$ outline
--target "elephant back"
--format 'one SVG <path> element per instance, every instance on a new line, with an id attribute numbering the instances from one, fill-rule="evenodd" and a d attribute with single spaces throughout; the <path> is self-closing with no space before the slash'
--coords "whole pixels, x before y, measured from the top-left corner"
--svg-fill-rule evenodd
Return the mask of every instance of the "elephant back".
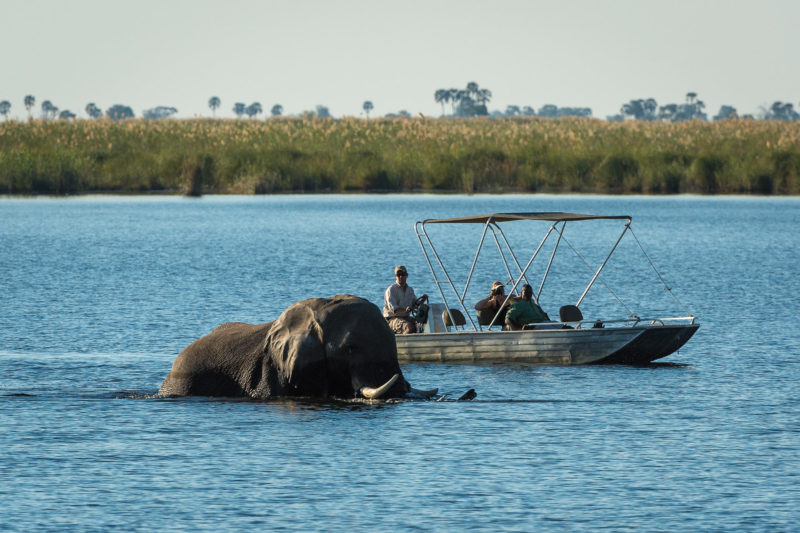
<path id="1" fill-rule="evenodd" d="M 159 389 L 159 395 L 249 396 L 254 384 L 253 373 L 260 373 L 264 354 L 265 339 L 274 322 L 255 325 L 239 322 L 232 322 L 221 325 L 208 334 L 193 342 L 182 351 L 174 362 L 170 372 Z"/>

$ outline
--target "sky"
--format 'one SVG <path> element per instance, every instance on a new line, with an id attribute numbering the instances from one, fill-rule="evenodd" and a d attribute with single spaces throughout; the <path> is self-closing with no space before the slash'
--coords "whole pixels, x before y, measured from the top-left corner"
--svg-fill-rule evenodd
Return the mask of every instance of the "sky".
<path id="1" fill-rule="evenodd" d="M 458 0 L 289 0 L 0 0 L 0 99 L 12 102 L 10 117 L 27 117 L 23 100 L 28 93 L 36 97 L 36 116 L 44 99 L 82 116 L 89 101 L 104 109 L 116 104 L 129 105 L 138 117 L 145 108 L 175 106 L 179 117 L 210 116 L 209 97 L 218 96 L 223 102 L 216 116 L 233 117 L 233 104 L 259 102 L 267 113 L 274 104 L 282 104 L 285 114 L 297 114 L 324 104 L 334 116 L 364 116 L 363 101 L 373 101 L 372 117 L 401 111 L 438 117 L 442 111 L 433 94 L 439 88 L 463 88 L 471 81 L 493 93 L 488 110 L 505 110 L 507 105 L 529 106 L 590 107 L 595 117 L 614 115 L 629 99 L 655 98 L 659 105 L 684 102 L 686 92 L 696 92 L 711 117 L 724 105 L 733 105 L 741 113 L 756 114 L 776 100 L 800 105 L 800 3 L 796 0 Z"/>

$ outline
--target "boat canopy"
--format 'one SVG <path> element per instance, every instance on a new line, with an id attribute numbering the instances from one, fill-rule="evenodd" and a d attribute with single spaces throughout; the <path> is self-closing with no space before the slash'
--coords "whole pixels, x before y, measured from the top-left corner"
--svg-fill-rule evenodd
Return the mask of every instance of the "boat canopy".
<path id="1" fill-rule="evenodd" d="M 631 217 L 622 215 L 615 216 L 582 214 L 562 212 L 529 212 L 525 213 L 499 213 L 473 216 L 442 219 L 428 219 L 423 221 L 423 224 L 448 223 L 478 223 L 482 224 L 503 222 L 519 220 L 532 220 L 556 222 L 609 219 L 614 220 L 624 220 L 626 219 L 630 221 Z"/>
<path id="2" fill-rule="evenodd" d="M 445 307 L 450 313 L 450 309 L 444 289 L 446 285 L 458 301 L 460 310 L 476 331 L 482 330 L 482 324 L 476 324 L 471 315 L 465 300 L 485 240 L 488 234 L 494 241 L 508 276 L 510 287 L 506 302 L 510 299 L 511 295 L 523 281 L 529 284 L 526 274 L 547 240 L 555 232 L 557 236 L 538 289 L 533 298 L 538 302 L 552 266 L 554 258 L 561 242 L 565 242 L 573 252 L 593 274 L 583 292 L 574 305 L 579 307 L 590 289 L 598 280 L 607 287 L 613 296 L 627 309 L 631 317 L 636 315 L 617 296 L 599 276 L 627 231 L 631 233 L 652 267 L 664 285 L 679 305 L 683 306 L 657 271 L 631 229 L 631 217 L 623 215 L 599 215 L 562 212 L 521 212 L 519 213 L 499 213 L 442 219 L 428 219 L 416 222 L 415 232 Z M 483 226 L 483 231 L 464 286 L 463 290 L 458 290 L 426 230 L 426 224 L 449 224 L 479 224 Z M 619 220 L 625 221 L 624 228 L 606 257 L 596 269 L 590 266 L 586 260 L 564 236 L 564 230 L 568 221 Z M 520 220 L 545 221 L 551 223 L 540 243 L 524 266 L 517 258 L 503 231 L 497 223 Z M 488 327 L 490 329 L 502 312 L 498 310 Z"/>

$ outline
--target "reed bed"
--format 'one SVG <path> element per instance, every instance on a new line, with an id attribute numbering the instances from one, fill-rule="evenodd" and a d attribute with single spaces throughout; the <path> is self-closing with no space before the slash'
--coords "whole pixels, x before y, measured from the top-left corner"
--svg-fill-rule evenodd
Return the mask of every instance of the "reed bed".
<path id="1" fill-rule="evenodd" d="M 730 120 L 719 122 L 656 123 L 638 122 L 613 123 L 592 119 L 375 119 L 307 119 L 283 118 L 266 120 L 147 120 L 11 121 L 0 123 L 0 194 L 76 194 L 98 192 L 135 193 L 157 192 L 258 194 L 300 192 L 380 192 L 387 191 L 648 193 L 653 194 L 798 194 L 800 187 L 800 122 Z"/>

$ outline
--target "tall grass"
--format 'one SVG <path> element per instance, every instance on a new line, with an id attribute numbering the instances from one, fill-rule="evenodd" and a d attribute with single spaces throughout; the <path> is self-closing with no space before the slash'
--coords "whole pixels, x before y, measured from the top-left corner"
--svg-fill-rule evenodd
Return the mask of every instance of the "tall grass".
<path id="1" fill-rule="evenodd" d="M 679 193 L 725 194 L 729 193 L 794 194 L 800 193 L 800 122 L 733 120 L 714 123 L 694 122 L 673 124 L 636 122 L 612 123 L 590 119 L 413 119 L 343 120 L 286 118 L 265 120 L 215 120 L 37 121 L 0 123 L 0 194 L 71 194 L 91 192 L 158 192 L 257 194 L 283 192 L 400 191 Z"/>

